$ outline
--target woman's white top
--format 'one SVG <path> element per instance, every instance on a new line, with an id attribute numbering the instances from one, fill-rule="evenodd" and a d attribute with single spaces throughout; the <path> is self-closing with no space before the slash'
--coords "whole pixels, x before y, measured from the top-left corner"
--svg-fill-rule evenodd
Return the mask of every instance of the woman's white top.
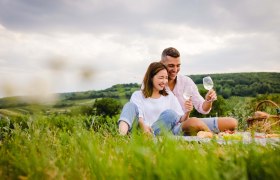
<path id="1" fill-rule="evenodd" d="M 172 92 L 168 91 L 168 95 L 166 96 L 161 95 L 159 98 L 145 98 L 141 90 L 137 91 L 135 91 L 132 95 L 130 101 L 131 102 L 137 105 L 139 112 L 139 118 L 143 118 L 145 124 L 151 127 L 153 123 L 158 120 L 159 117 L 162 112 L 168 109 L 174 110 L 181 117 L 184 113 L 177 99 Z"/>

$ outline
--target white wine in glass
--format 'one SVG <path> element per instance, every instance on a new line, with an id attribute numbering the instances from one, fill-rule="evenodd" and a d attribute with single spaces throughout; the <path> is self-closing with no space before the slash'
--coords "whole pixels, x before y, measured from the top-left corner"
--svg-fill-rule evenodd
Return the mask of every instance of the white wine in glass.
<path id="1" fill-rule="evenodd" d="M 186 101 L 190 100 L 191 96 L 192 98 L 192 95 L 193 91 L 192 93 L 192 88 L 190 85 L 189 87 L 185 87 L 184 89 L 183 96 Z"/>
<path id="2" fill-rule="evenodd" d="M 187 92 L 185 92 L 184 91 L 183 96 L 186 101 L 190 100 L 191 96 L 192 95 Z"/>
<path id="3" fill-rule="evenodd" d="M 184 89 L 183 93 L 183 97 L 185 100 L 186 101 L 192 100 L 191 99 L 193 91 L 193 87 L 191 86 L 186 86 Z M 187 111 L 186 113 L 187 117 L 188 118 L 189 118 L 191 111 Z"/>
<path id="4" fill-rule="evenodd" d="M 210 90 L 213 88 L 214 84 L 210 76 L 207 76 L 203 78 L 203 85 L 205 89 Z"/>

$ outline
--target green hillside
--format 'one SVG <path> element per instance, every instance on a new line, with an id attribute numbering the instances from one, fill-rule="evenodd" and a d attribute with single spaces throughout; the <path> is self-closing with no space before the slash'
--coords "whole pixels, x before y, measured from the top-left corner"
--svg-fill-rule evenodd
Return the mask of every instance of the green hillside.
<path id="1" fill-rule="evenodd" d="M 257 73 L 238 73 L 216 74 L 210 74 L 214 82 L 215 89 L 217 93 L 225 98 L 232 96 L 250 97 L 254 97 L 259 94 L 280 93 L 280 73 L 266 72 L 259 72 Z M 190 75 L 196 84 L 202 84 L 202 78 L 206 76 L 205 74 L 201 75 Z"/>
<path id="2" fill-rule="evenodd" d="M 207 92 L 203 87 L 202 82 L 202 78 L 208 75 L 210 75 L 214 82 L 214 88 L 217 92 L 218 95 L 225 99 L 232 97 L 256 97 L 260 94 L 265 95 L 280 94 L 280 73 L 264 72 L 260 72 L 258 73 L 238 73 L 218 74 L 214 74 L 191 75 L 190 76 L 198 86 L 201 93 L 203 95 Z M 128 84 L 118 84 L 106 89 L 98 91 L 94 90 L 82 92 L 77 92 L 61 93 L 57 94 L 58 98 L 55 104 L 47 104 L 41 109 L 47 109 L 51 111 L 55 110 L 59 112 L 63 112 L 68 110 L 69 108 L 78 107 L 84 105 L 90 106 L 94 104 L 95 99 L 104 98 L 114 98 L 119 100 L 123 104 L 128 101 L 132 93 L 136 90 L 140 89 L 140 84 L 134 83 L 130 83 Z M 22 112 L 20 111 L 29 112 L 35 108 L 30 103 L 23 100 L 24 99 L 28 99 L 28 97 L 7 97 L 0 99 L 0 109 L 7 109 L 11 110 L 15 112 Z M 278 98 L 274 100 L 278 103 Z M 37 105 L 36 108 L 40 110 Z"/>
<path id="3" fill-rule="evenodd" d="M 204 90 L 202 84 L 202 78 L 208 75 L 210 75 L 214 82 L 214 89 L 218 92 L 216 93 L 226 98 L 233 96 L 248 97 L 255 97 L 259 94 L 263 94 L 280 93 L 280 73 L 260 72 L 258 73 L 239 73 L 217 74 L 211 74 L 194 75 L 190 75 L 190 76 L 198 86 L 201 92 L 205 91 Z M 60 98 L 70 100 L 83 99 L 91 99 L 107 97 L 113 98 L 124 99 L 129 99 L 132 93 L 136 90 L 140 88 L 140 85 L 136 83 L 131 83 L 129 84 L 121 84 L 115 85 L 110 88 L 104 90 L 96 91 L 79 92 L 67 93 L 60 94 Z"/>

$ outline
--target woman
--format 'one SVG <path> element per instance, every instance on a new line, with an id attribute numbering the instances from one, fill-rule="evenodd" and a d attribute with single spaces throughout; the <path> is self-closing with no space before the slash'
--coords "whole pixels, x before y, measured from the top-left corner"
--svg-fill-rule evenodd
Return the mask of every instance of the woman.
<path id="1" fill-rule="evenodd" d="M 143 89 L 133 93 L 129 102 L 124 106 L 118 122 L 119 124 L 119 131 L 121 135 L 124 135 L 131 131 L 134 120 L 138 122 L 141 129 L 146 133 L 157 135 L 161 133 L 163 130 L 172 131 L 173 134 L 178 134 L 182 131 L 181 123 L 188 119 L 188 113 L 184 113 L 177 99 L 172 92 L 167 92 L 165 88 L 167 84 L 168 80 L 168 76 L 167 69 L 162 63 L 158 62 L 152 62 L 149 66 L 144 77 L 143 84 Z M 192 110 L 192 108 L 188 110 Z"/>

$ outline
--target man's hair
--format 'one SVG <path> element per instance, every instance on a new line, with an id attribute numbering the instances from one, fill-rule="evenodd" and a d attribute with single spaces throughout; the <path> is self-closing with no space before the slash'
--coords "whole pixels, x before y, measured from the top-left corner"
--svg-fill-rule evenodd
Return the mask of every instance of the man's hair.
<path id="1" fill-rule="evenodd" d="M 179 52 L 176 48 L 170 47 L 165 49 L 164 49 L 162 53 L 161 60 L 163 60 L 166 56 L 170 56 L 174 58 L 180 57 L 180 53 Z"/>
<path id="2" fill-rule="evenodd" d="M 153 77 L 160 71 L 165 69 L 167 72 L 167 69 L 162 63 L 158 62 L 154 62 L 150 64 L 146 72 L 143 80 L 143 84 L 144 88 L 143 87 L 142 92 L 145 98 L 151 97 L 153 92 Z M 164 89 L 160 91 L 160 94 L 164 95 L 162 96 L 166 96 L 169 94 L 166 91 L 165 87 Z"/>

